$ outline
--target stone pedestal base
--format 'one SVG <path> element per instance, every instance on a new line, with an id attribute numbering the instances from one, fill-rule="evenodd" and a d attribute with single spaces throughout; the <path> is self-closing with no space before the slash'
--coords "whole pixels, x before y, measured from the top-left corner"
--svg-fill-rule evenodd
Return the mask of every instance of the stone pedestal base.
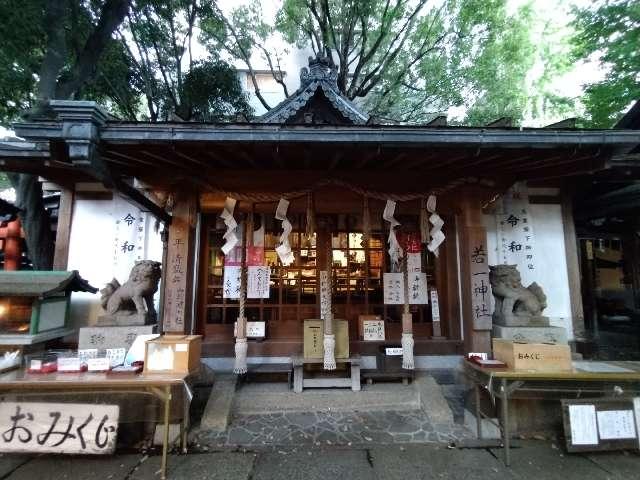
<path id="1" fill-rule="evenodd" d="M 109 314 L 98 316 L 96 324 L 99 326 L 141 326 L 154 323 L 152 318 L 147 314 L 142 314 L 127 312 L 120 312 L 109 316 Z"/>
<path id="2" fill-rule="evenodd" d="M 542 316 L 520 315 L 515 314 L 508 316 L 503 316 L 494 312 L 492 320 L 494 325 L 500 325 L 506 327 L 546 327 L 550 326 L 550 321 L 548 317 Z"/>
<path id="3" fill-rule="evenodd" d="M 514 327 L 498 325 L 493 325 L 492 337 L 520 342 L 533 343 L 567 344 L 568 342 L 566 331 L 564 327 L 540 326 Z"/>
<path id="4" fill-rule="evenodd" d="M 91 349 L 124 348 L 129 349 L 132 343 L 138 335 L 152 334 L 156 332 L 156 325 L 147 325 L 143 326 L 122 326 L 100 327 L 84 327 L 79 329 L 79 338 L 78 349 Z"/>

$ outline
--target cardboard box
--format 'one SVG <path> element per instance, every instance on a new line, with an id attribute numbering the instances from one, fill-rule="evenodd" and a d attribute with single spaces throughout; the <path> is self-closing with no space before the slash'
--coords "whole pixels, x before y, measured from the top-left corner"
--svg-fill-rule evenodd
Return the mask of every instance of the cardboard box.
<path id="1" fill-rule="evenodd" d="M 155 339 L 147 341 L 145 347 L 144 373 L 156 373 L 160 372 L 169 373 L 190 373 L 199 370 L 200 363 L 202 336 L 198 335 L 164 335 Z"/>
<path id="2" fill-rule="evenodd" d="M 324 357 L 323 342 L 324 338 L 323 325 L 323 320 L 304 320 L 304 359 L 316 359 Z M 349 358 L 349 343 L 348 322 L 345 320 L 339 320 L 333 319 L 333 331 L 336 341 L 335 354 L 336 358 Z"/>
<path id="3" fill-rule="evenodd" d="M 519 343 L 508 340 L 498 339 L 493 339 L 493 350 L 494 358 L 507 364 L 508 368 L 516 370 L 522 370 L 543 372 L 572 371 L 572 361 L 570 349 L 568 345 L 558 345 L 535 343 Z"/>

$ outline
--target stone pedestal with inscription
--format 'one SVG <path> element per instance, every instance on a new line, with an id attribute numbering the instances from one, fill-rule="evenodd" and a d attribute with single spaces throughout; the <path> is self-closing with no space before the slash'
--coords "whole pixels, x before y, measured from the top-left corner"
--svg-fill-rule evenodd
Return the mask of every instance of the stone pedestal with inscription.
<path id="1" fill-rule="evenodd" d="M 137 336 L 156 333 L 157 329 L 157 325 L 146 325 L 142 326 L 130 326 L 84 327 L 79 329 L 79 336 L 78 349 L 96 349 L 119 348 L 125 348 L 128 350 Z"/>
<path id="2" fill-rule="evenodd" d="M 112 326 L 142 326 L 156 321 L 155 316 L 151 317 L 148 313 L 143 314 L 139 314 L 135 312 L 119 312 L 112 315 L 102 315 L 98 316 L 96 323 L 99 326 L 107 327 Z"/>
<path id="3" fill-rule="evenodd" d="M 511 340 L 516 342 L 531 343 L 568 344 L 567 334 L 565 328 L 561 327 L 545 326 L 538 327 L 536 326 L 525 326 L 513 327 L 498 325 L 494 325 L 492 331 L 492 337 L 502 339 Z"/>

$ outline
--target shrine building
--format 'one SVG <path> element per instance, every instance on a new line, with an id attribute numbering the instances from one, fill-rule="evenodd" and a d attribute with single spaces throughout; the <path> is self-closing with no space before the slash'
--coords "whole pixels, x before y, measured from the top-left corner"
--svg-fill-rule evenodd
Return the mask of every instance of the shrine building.
<path id="1" fill-rule="evenodd" d="M 76 270 L 95 287 L 127 274 L 133 260 L 147 258 L 163 261 L 159 305 L 161 331 L 203 334 L 202 359 L 216 369 L 232 369 L 235 352 L 234 327 L 242 304 L 247 322 L 248 363 L 281 361 L 302 353 L 304 320 L 322 318 L 322 287 L 329 299 L 333 318 L 347 320 L 349 351 L 361 355 L 364 369 L 372 366 L 380 345 L 401 345 L 402 334 L 412 334 L 416 369 L 450 365 L 467 352 L 491 352 L 492 304 L 488 265 L 517 264 L 524 286 L 537 281 L 547 296 L 546 314 L 553 325 L 565 327 L 569 341 L 579 344 L 597 321 L 596 274 L 584 274 L 600 247 L 613 251 L 616 232 L 609 229 L 606 245 L 580 233 L 614 222 L 619 214 L 606 199 L 619 197 L 640 174 L 638 115 L 632 112 L 617 128 L 605 130 L 577 129 L 571 120 L 540 128 L 516 128 L 507 117 L 481 127 L 451 126 L 443 116 L 423 125 L 381 125 L 339 93 L 334 72 L 320 60 L 301 72 L 301 88 L 279 105 L 254 121 L 233 123 L 135 122 L 118 120 L 92 101 L 50 101 L 50 117 L 19 122 L 13 128 L 23 142 L 0 144 L 2 170 L 37 174 L 47 190 L 60 190 L 55 266 L 63 270 Z M 636 224 L 625 223 L 625 262 L 635 262 L 630 278 L 632 307 L 640 307 Z M 71 307 L 74 327 L 92 325 L 100 311 L 98 295 L 77 294 Z M 364 339 L 363 321 L 382 320 L 384 328 Z M 398 278 L 412 282 L 408 299 L 393 282 Z M 239 302 L 241 270 L 247 272 L 246 299 Z M 322 272 L 329 272 L 325 285 L 321 285 Z M 416 277 L 397 277 L 408 270 Z"/>

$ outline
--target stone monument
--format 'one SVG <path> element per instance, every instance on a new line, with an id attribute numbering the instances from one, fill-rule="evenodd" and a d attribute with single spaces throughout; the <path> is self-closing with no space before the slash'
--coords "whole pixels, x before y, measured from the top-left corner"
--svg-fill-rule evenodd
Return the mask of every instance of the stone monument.
<path id="1" fill-rule="evenodd" d="M 493 315 L 493 337 L 529 343 L 540 343 L 567 344 L 566 330 L 562 327 L 550 326 L 548 317 L 543 316 L 542 312 L 547 306 L 547 299 L 541 287 L 535 282 L 525 288 L 522 284 L 521 277 L 516 265 L 504 265 L 490 266 L 489 278 L 495 302 L 495 307 Z"/>
<path id="2" fill-rule="evenodd" d="M 128 279 L 122 286 L 115 278 L 101 290 L 101 303 L 107 314 L 98 317 L 98 326 L 135 326 L 155 324 L 157 320 L 157 315 L 153 302 L 153 297 L 158 289 L 158 285 L 161 275 L 161 263 L 154 261 L 148 260 L 136 261 L 131 271 Z"/>

